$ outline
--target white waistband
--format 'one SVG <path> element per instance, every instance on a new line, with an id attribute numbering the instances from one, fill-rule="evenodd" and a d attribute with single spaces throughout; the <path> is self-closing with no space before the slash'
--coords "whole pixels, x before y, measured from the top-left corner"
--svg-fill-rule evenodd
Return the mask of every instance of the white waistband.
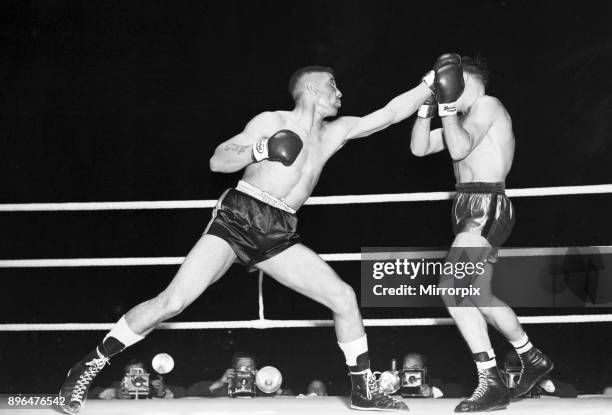
<path id="1" fill-rule="evenodd" d="M 296 213 L 297 211 L 283 201 L 284 200 L 279 199 L 243 180 L 239 180 L 236 190 L 246 194 L 262 202 L 292 214 Z"/>

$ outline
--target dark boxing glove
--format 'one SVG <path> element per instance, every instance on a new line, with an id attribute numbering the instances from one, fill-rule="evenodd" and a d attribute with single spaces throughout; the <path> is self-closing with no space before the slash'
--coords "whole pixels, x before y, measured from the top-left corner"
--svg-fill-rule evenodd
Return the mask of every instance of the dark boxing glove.
<path id="1" fill-rule="evenodd" d="M 450 64 L 460 65 L 461 63 L 461 58 L 459 54 L 453 53 L 449 53 L 439 56 L 434 64 L 433 70 L 436 71 L 441 67 Z"/>
<path id="2" fill-rule="evenodd" d="M 428 71 L 422 78 L 422 80 L 432 92 L 433 94 L 437 94 L 436 76 L 436 72 L 439 68 L 449 64 L 455 64 L 460 65 L 461 61 L 460 55 L 452 53 L 447 53 L 449 54 L 444 54 L 437 58 L 436 62 L 434 63 L 433 70 Z"/>
<path id="3" fill-rule="evenodd" d="M 266 159 L 283 163 L 286 166 L 290 166 L 297 158 L 303 146 L 301 139 L 297 134 L 289 130 L 280 130 L 268 138 L 261 139 L 254 143 L 252 152 L 253 158 L 256 162 Z"/>
<path id="4" fill-rule="evenodd" d="M 438 110 L 440 117 L 445 116 L 452 115 L 457 113 L 456 102 L 463 92 L 465 86 L 464 84 L 463 73 L 461 65 L 461 57 L 457 54 L 446 54 L 439 57 L 434 66 L 435 75 L 436 95 L 438 103 Z"/>

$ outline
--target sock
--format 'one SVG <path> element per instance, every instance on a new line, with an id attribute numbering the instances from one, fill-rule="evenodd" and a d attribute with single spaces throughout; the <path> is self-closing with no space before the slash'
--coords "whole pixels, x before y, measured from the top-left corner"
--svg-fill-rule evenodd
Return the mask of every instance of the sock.
<path id="1" fill-rule="evenodd" d="M 113 328 L 105 337 L 97 349 L 99 354 L 108 357 L 110 357 L 118 353 L 127 347 L 128 347 L 143 339 L 144 337 L 133 332 L 127 324 L 124 316 L 123 315 Z"/>
<path id="2" fill-rule="evenodd" d="M 525 332 L 522 337 L 519 340 L 510 342 L 516 350 L 517 354 L 522 354 L 528 351 L 533 348 L 533 346 L 529 340 L 529 339 Z"/>
<path id="3" fill-rule="evenodd" d="M 344 343 L 338 342 L 339 346 L 345 355 L 346 363 L 352 373 L 356 372 L 360 372 L 370 369 L 370 364 L 368 351 L 367 338 L 364 334 L 363 336 L 350 342 Z"/>
<path id="4" fill-rule="evenodd" d="M 489 350 L 477 353 L 472 354 L 474 360 L 478 369 L 489 369 L 497 366 L 495 355 L 493 349 L 489 349 Z"/>

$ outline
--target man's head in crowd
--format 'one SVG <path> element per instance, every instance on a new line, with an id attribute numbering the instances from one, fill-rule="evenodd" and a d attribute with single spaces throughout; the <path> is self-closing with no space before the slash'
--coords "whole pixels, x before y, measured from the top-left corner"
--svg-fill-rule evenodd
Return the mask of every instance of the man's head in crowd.
<path id="1" fill-rule="evenodd" d="M 256 359 L 252 354 L 244 352 L 236 352 L 232 357 L 232 368 L 236 370 L 249 370 L 254 371 L 257 367 Z"/>
<path id="2" fill-rule="evenodd" d="M 324 382 L 323 382 L 319 380 L 315 380 L 311 381 L 307 388 L 307 395 L 326 396 L 328 396 L 327 388 Z"/>
<path id="3" fill-rule="evenodd" d="M 425 356 L 421 354 L 417 353 L 409 353 L 404 356 L 403 361 L 402 368 L 407 369 L 424 369 L 427 365 L 427 361 Z"/>

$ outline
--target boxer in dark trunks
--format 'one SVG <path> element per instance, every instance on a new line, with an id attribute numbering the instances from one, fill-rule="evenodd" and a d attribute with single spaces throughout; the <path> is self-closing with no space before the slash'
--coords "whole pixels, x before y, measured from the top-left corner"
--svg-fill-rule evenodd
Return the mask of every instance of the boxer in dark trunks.
<path id="1" fill-rule="evenodd" d="M 67 402 L 64 410 L 69 413 L 77 413 L 84 404 L 89 387 L 97 374 L 113 355 L 140 340 L 160 323 L 178 314 L 224 274 L 236 259 L 249 268 L 258 268 L 284 285 L 325 305 L 332 310 L 339 345 L 345 356 L 352 380 L 351 408 L 367 410 L 407 410 L 406 404 L 381 393 L 370 369 L 367 340 L 354 291 L 315 252 L 298 242 L 296 212 L 310 196 L 328 159 L 350 140 L 369 135 L 411 116 L 431 93 L 432 82 L 423 83 L 391 100 L 386 106 L 364 117 L 340 117 L 329 122 L 326 118 L 336 116 L 341 104 L 341 95 L 331 69 L 323 67 L 307 67 L 296 71 L 290 80 L 290 92 L 295 102 L 293 111 L 264 112 L 253 118 L 240 133 L 218 146 L 210 162 L 211 171 L 228 173 L 246 169 L 236 189 L 227 190 L 219 200 L 207 229 L 188 255 L 169 286 L 155 298 L 138 305 L 128 312 L 93 351 L 72 368 L 60 392 Z"/>
<path id="2" fill-rule="evenodd" d="M 464 233 L 474 233 L 484 237 L 489 243 L 483 247 L 477 244 L 478 249 L 473 250 L 474 254 L 482 253 L 485 257 L 476 259 L 482 261 L 488 261 L 493 263 L 497 262 L 497 251 L 507 239 L 514 225 L 515 218 L 512 204 L 505 194 L 505 182 L 465 182 L 456 184 L 456 194 L 452 208 L 452 222 L 454 234 L 460 237 L 465 237 Z"/>
<path id="3" fill-rule="evenodd" d="M 420 109 L 412 131 L 411 150 L 414 155 L 423 156 L 447 149 L 452 157 L 457 184 L 452 211 L 453 228 L 456 236 L 446 261 L 457 261 L 457 256 L 466 255 L 473 262 L 486 261 L 485 272 L 473 282 L 482 289 L 481 295 L 466 306 L 453 306 L 444 298 L 449 311 L 471 351 L 477 367 L 479 383 L 471 397 L 463 401 L 455 408 L 455 412 L 478 412 L 504 408 L 509 404 L 511 396 L 519 397 L 524 395 L 554 367 L 551 360 L 533 347 L 511 308 L 491 293 L 491 280 L 498 249 L 507 239 L 514 224 L 514 214 L 512 204 L 505 194 L 504 181 L 511 167 L 514 154 L 515 140 L 510 116 L 499 100 L 484 93 L 489 74 L 484 60 L 449 54 L 440 58 L 435 67 L 436 102 L 431 96 Z M 491 324 L 507 338 L 517 350 L 523 364 L 520 380 L 516 389 L 510 392 L 501 377 L 487 331 L 487 323 Z M 430 121 L 437 111 L 441 117 L 442 128 L 430 130 Z"/>

